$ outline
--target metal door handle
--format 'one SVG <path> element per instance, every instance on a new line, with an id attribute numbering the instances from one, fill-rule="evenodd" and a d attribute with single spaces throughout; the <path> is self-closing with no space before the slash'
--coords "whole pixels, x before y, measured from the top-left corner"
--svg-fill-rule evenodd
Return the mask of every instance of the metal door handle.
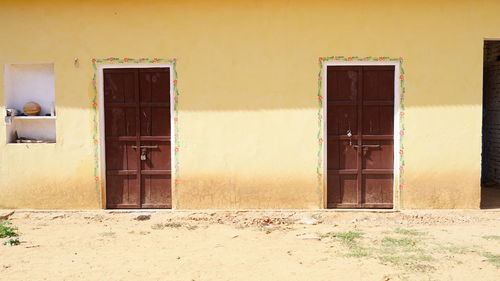
<path id="1" fill-rule="evenodd" d="M 358 148 L 379 148 L 382 146 L 380 145 L 353 145 L 353 147 Z"/>
<path id="2" fill-rule="evenodd" d="M 380 145 L 362 145 L 363 147 L 372 148 L 379 148 L 382 146 Z"/>
<path id="3" fill-rule="evenodd" d="M 152 146 L 145 145 L 141 145 L 140 148 L 143 149 L 157 149 L 158 147 L 158 145 L 150 145 Z M 137 146 L 134 145 L 130 147 L 134 148 L 132 149 L 137 149 Z"/>

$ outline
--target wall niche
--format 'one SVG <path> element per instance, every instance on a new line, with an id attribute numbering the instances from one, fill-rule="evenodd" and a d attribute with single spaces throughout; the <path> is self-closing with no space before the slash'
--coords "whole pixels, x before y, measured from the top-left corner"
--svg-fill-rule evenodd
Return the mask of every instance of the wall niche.
<path id="1" fill-rule="evenodd" d="M 5 116 L 7 143 L 55 143 L 56 138 L 55 90 L 54 67 L 54 63 L 42 63 L 32 64 L 25 63 L 21 64 L 6 64 L 4 73 L 5 105 L 6 111 Z M 39 113 L 34 115 L 30 115 L 22 109 L 29 102 L 34 102 L 40 105 L 41 109 Z"/>

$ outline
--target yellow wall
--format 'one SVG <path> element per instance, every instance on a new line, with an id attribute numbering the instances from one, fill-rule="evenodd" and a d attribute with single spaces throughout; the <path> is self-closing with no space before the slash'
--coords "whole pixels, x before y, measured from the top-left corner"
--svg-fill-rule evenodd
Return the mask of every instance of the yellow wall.
<path id="1" fill-rule="evenodd" d="M 179 209 L 196 208 L 323 208 L 322 194 L 317 193 L 316 167 L 317 141 L 317 57 L 334 55 L 403 57 L 405 61 L 406 89 L 405 185 L 402 195 L 401 208 L 479 208 L 480 184 L 482 57 L 483 38 L 500 38 L 500 1 L 273 1 L 118 1 L 0 1 L 0 64 L 55 62 L 57 121 L 57 144 L 7 145 L 5 141 L 5 124 L 0 122 L 0 208 L 101 208 L 94 184 L 92 130 L 92 58 L 121 57 L 146 57 L 177 58 L 180 96 L 179 130 L 181 139 L 179 188 L 174 192 L 174 206 Z M 0 88 L 0 110 L 4 112 L 4 92 Z M 76 56 L 81 62 L 78 68 L 72 64 Z M 3 67 L 0 71 L 0 83 L 3 84 Z"/>

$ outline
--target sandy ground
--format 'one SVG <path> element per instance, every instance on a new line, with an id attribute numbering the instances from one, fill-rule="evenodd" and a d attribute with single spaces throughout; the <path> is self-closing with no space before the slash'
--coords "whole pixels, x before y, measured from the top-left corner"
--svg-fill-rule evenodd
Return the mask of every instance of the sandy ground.
<path id="1" fill-rule="evenodd" d="M 479 211 L 413 211 L 380 213 L 372 212 L 292 211 L 243 211 L 237 212 L 215 211 L 115 212 L 104 211 L 72 212 L 36 212 L 18 211 L 9 219 L 19 230 L 21 244 L 17 246 L 3 246 L 4 239 L 0 239 L 0 280 L 215 280 L 219 281 L 228 280 L 500 280 L 500 210 Z M 300 223 L 305 217 L 310 224 L 315 218 L 319 224 L 313 225 Z M 139 215 L 145 215 L 145 220 L 136 220 Z"/>

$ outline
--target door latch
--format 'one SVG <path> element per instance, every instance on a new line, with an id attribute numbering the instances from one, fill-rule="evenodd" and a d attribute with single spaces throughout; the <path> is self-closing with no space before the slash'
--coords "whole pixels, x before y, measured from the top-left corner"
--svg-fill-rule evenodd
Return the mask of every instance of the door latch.
<path id="1" fill-rule="evenodd" d="M 143 161 L 147 160 L 147 149 L 158 149 L 158 145 L 141 145 L 139 148 L 141 149 L 140 160 Z M 134 145 L 130 147 L 134 148 L 132 149 L 137 149 L 138 147 L 139 146 Z"/>
<path id="2" fill-rule="evenodd" d="M 347 132 L 347 134 L 346 134 L 349 139 L 349 145 L 352 146 L 352 133 L 350 129 L 348 129 Z"/>

